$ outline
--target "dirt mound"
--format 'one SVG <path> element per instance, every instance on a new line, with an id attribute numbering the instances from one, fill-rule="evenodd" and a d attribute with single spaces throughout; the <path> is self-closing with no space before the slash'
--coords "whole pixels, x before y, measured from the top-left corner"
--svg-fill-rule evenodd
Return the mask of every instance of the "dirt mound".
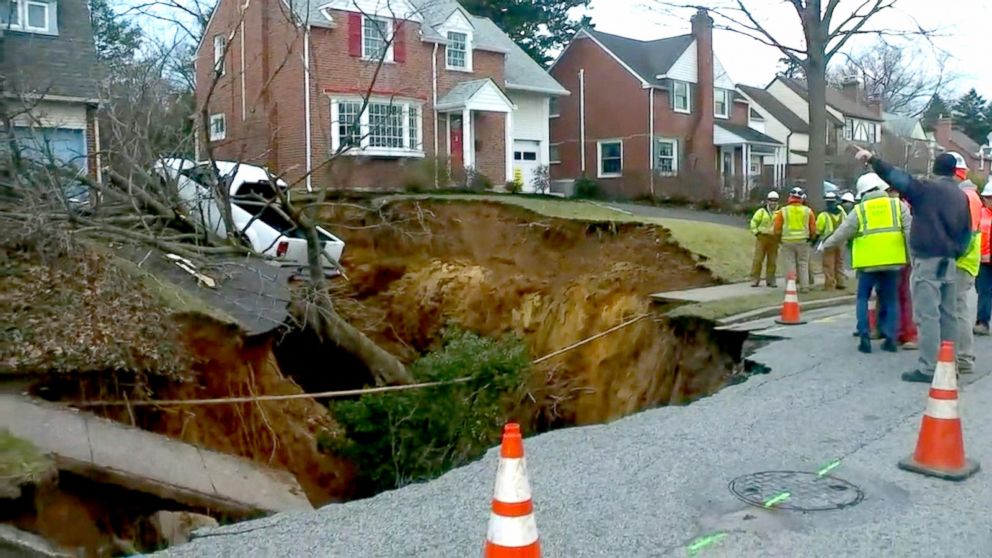
<path id="1" fill-rule="evenodd" d="M 546 218 L 503 205 L 479 203 L 403 203 L 376 214 L 345 208 L 327 213 L 325 220 L 348 238 L 345 262 L 351 282 L 338 297 L 341 312 L 369 335 L 407 361 L 436 346 L 441 330 L 450 323 L 490 336 L 512 332 L 524 338 L 534 356 L 546 355 L 651 311 L 648 294 L 661 290 L 714 284 L 714 278 L 696 265 L 692 255 L 670 242 L 668 233 L 661 227 L 580 222 Z M 548 426 L 602 422 L 659 404 L 684 402 L 725 381 L 733 360 L 714 349 L 706 329 L 689 324 L 669 324 L 647 319 L 551 360 L 537 368 L 531 390 L 536 404 L 529 410 L 539 423 Z M 702 354 L 689 356 L 695 346 Z"/>

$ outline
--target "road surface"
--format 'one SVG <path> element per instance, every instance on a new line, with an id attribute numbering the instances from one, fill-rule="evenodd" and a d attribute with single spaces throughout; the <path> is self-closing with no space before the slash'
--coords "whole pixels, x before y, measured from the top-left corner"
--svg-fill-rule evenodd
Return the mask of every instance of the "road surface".
<path id="1" fill-rule="evenodd" d="M 557 431 L 525 440 L 537 518 L 546 557 L 593 557 L 687 556 L 690 545 L 711 533 L 725 534 L 695 555 L 718 557 L 765 556 L 989 556 L 992 551 L 989 505 L 992 500 L 992 383 L 985 367 L 966 380 L 961 396 L 968 456 L 985 462 L 986 470 L 960 484 L 899 471 L 895 463 L 913 452 L 928 386 L 901 382 L 897 376 L 915 363 L 915 353 L 861 355 L 855 351 L 852 330 L 853 311 L 849 307 L 807 313 L 810 324 L 769 332 L 791 338 L 764 347 L 752 357 L 773 370 L 689 406 L 654 409 L 609 424 Z M 214 531 L 188 545 L 167 551 L 169 556 L 346 556 L 351 557 L 478 556 L 482 548 L 496 466 L 496 453 L 492 450 L 480 461 L 454 471 L 433 482 L 408 487 L 367 500 L 326 507 L 316 512 L 283 514 Z M 838 459 L 841 464 L 831 473 L 863 490 L 864 501 L 840 510 L 803 513 L 783 510 L 766 511 L 740 502 L 727 487 L 739 475 L 765 471 L 815 471 Z M 992 363 L 992 341 L 985 337 L 977 341 L 978 362 Z"/>

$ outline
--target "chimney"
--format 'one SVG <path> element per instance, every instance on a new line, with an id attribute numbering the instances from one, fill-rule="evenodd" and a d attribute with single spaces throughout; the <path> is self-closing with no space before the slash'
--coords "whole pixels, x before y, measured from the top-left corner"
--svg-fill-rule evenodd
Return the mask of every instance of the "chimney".
<path id="1" fill-rule="evenodd" d="M 860 101 L 860 82 L 857 77 L 851 76 L 844 78 L 841 84 L 841 91 L 844 96 L 855 101 Z"/>
<path id="2" fill-rule="evenodd" d="M 937 143 L 943 146 L 946 146 L 950 144 L 950 139 L 953 126 L 953 120 L 950 118 L 945 118 L 941 117 L 935 122 L 934 129 L 934 136 Z"/>
<path id="3" fill-rule="evenodd" d="M 878 97 L 874 97 L 874 96 L 868 99 L 868 106 L 871 111 L 878 116 L 882 116 L 883 112 L 883 106 L 881 101 Z"/>
<path id="4" fill-rule="evenodd" d="M 698 163 L 694 165 L 697 170 L 703 172 L 711 171 L 712 180 L 716 180 L 715 170 L 716 150 L 713 137 L 714 123 L 714 65 L 713 42 L 713 20 L 705 9 L 699 8 L 691 20 L 692 35 L 695 41 L 697 58 L 697 81 L 692 109 L 696 124 L 692 134 L 691 152 L 686 153 Z"/>

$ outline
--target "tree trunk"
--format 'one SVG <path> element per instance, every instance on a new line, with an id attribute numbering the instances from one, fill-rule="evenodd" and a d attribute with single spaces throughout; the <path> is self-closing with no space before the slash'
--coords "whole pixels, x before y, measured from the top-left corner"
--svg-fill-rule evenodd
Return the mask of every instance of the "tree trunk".
<path id="1" fill-rule="evenodd" d="M 826 68 L 824 52 L 825 41 L 817 45 L 811 42 L 806 65 L 810 131 L 806 173 L 808 201 L 809 205 L 819 212 L 825 205 L 823 197 L 823 184 L 826 173 L 827 139 L 828 128 L 826 102 Z"/>

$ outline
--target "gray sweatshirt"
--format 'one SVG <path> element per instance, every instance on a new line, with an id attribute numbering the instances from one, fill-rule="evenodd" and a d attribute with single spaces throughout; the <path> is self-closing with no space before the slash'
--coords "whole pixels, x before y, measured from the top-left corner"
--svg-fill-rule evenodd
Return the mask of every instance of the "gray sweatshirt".
<path id="1" fill-rule="evenodd" d="M 824 250 L 841 246 L 857 236 L 859 227 L 857 208 L 855 207 L 839 227 L 823 244 Z M 908 205 L 900 201 L 903 234 L 908 241 L 912 219 Z M 868 272 L 899 270 L 904 266 L 898 265 L 890 265 L 859 269 Z M 865 195 L 863 201 L 887 196 L 887 192 L 875 191 Z"/>

